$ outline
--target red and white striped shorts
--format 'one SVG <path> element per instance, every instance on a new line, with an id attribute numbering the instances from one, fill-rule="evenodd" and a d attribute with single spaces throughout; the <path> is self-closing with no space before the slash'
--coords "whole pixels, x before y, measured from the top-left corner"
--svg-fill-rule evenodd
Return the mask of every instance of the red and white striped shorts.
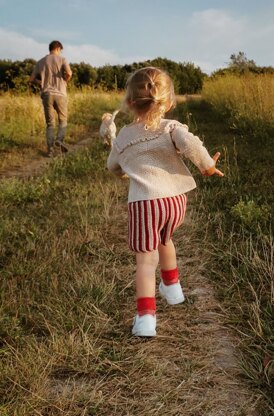
<path id="1" fill-rule="evenodd" d="M 150 200 L 132 202 L 128 204 L 128 222 L 129 248 L 135 252 L 144 252 L 156 250 L 158 247 L 159 243 L 165 245 L 171 238 L 174 231 L 183 221 L 185 215 L 187 198 L 186 195 L 182 194 L 177 196 Z"/>

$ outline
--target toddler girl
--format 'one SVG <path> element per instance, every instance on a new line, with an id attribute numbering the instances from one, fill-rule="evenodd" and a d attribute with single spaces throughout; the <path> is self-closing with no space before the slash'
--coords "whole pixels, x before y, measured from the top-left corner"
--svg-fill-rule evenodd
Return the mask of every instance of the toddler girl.
<path id="1" fill-rule="evenodd" d="M 200 139 L 189 132 L 187 126 L 176 121 L 163 118 L 165 113 L 175 106 L 175 98 L 173 82 L 166 72 L 152 66 L 138 70 L 130 76 L 127 82 L 124 104 L 134 114 L 134 122 L 123 127 L 114 141 L 112 149 L 107 162 L 108 169 L 118 176 L 127 175 L 130 180 L 128 200 L 128 236 L 129 246 L 136 254 L 136 289 L 137 313 L 133 322 L 132 335 L 144 337 L 156 336 L 156 312 L 155 289 L 156 282 L 155 275 L 157 266 L 160 261 L 161 273 L 161 281 L 159 287 L 160 294 L 169 304 L 174 305 L 184 301 L 184 296 L 179 279 L 175 248 L 172 241 L 172 234 L 182 223 L 185 215 L 187 198 L 186 193 L 196 187 L 195 181 L 182 160 L 182 156 L 188 158 L 196 165 L 203 175 L 210 176 L 214 174 L 224 176 L 215 166 L 221 153 L 217 153 L 211 158 Z"/>

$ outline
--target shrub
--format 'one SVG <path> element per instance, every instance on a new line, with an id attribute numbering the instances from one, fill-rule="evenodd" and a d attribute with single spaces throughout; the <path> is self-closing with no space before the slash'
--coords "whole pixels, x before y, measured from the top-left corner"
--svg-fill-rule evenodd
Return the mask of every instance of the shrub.
<path id="1" fill-rule="evenodd" d="M 258 223 L 264 223 L 268 222 L 270 215 L 269 207 L 266 205 L 258 206 L 253 200 L 249 200 L 245 202 L 241 199 L 238 203 L 231 208 L 231 212 L 235 219 L 239 219 L 243 224 L 251 228 L 255 226 L 257 222 Z"/>

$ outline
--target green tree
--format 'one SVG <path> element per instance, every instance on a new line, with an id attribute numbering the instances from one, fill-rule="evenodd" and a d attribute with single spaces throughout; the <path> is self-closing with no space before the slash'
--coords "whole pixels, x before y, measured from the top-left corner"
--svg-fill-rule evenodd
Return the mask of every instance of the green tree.
<path id="1" fill-rule="evenodd" d="M 12 89 L 18 92 L 23 92 L 27 90 L 29 86 L 28 82 L 30 74 L 31 74 L 36 61 L 32 59 L 25 59 L 24 61 L 20 61 L 0 60 L 0 86 L 2 90 L 7 90 Z"/>
<path id="2" fill-rule="evenodd" d="M 249 72 L 257 74 L 274 74 L 274 68 L 270 66 L 266 67 L 266 66 L 261 67 L 256 65 L 255 61 L 247 58 L 245 52 L 239 52 L 236 54 L 232 54 L 230 57 L 230 61 L 227 67 L 218 69 L 211 74 L 211 77 L 223 76 L 229 74 L 244 75 Z"/>
<path id="3" fill-rule="evenodd" d="M 114 90 L 117 84 L 117 77 L 114 69 L 112 65 L 107 64 L 102 67 L 99 67 L 97 71 L 98 75 L 97 80 L 97 85 L 107 90 Z"/>
<path id="4" fill-rule="evenodd" d="M 198 93 L 201 89 L 204 75 L 200 68 L 191 63 L 178 63 L 166 58 L 157 57 L 155 59 L 123 65 L 105 65 L 98 68 L 94 68 L 89 64 L 84 62 L 71 64 L 73 75 L 70 85 L 80 88 L 83 86 L 88 86 L 96 88 L 103 88 L 106 90 L 120 90 L 125 89 L 126 81 L 130 73 L 140 68 L 148 66 L 155 66 L 167 71 L 173 79 L 176 93 L 180 94 L 191 93 Z M 0 60 L 0 89 L 4 90 L 25 91 L 28 89 L 28 80 L 36 61 L 31 59 L 27 59 L 23 61 L 18 61 Z M 33 87 L 33 93 L 37 90 Z"/>
<path id="5" fill-rule="evenodd" d="M 235 71 L 241 73 L 248 72 L 249 70 L 253 70 L 256 68 L 256 64 L 254 60 L 249 60 L 244 52 L 241 51 L 236 54 L 232 54 L 230 57 L 229 69 L 230 68 Z"/>
<path id="6" fill-rule="evenodd" d="M 76 87 L 79 87 L 83 85 L 94 87 L 96 82 L 97 77 L 97 73 L 96 69 L 89 64 L 82 62 L 79 64 L 72 64 L 71 67 L 73 74 L 73 82 Z"/>

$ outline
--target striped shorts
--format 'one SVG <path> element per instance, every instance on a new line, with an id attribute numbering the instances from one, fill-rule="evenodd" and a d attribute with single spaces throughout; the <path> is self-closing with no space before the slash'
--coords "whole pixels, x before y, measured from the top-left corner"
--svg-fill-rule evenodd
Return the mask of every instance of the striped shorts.
<path id="1" fill-rule="evenodd" d="M 132 251 L 137 252 L 146 252 L 156 250 L 161 242 L 164 246 L 170 240 L 175 229 L 179 227 L 182 223 L 185 216 L 187 197 L 183 194 L 178 196 L 149 200 L 132 202 L 128 204 L 128 228 L 129 246 Z"/>

